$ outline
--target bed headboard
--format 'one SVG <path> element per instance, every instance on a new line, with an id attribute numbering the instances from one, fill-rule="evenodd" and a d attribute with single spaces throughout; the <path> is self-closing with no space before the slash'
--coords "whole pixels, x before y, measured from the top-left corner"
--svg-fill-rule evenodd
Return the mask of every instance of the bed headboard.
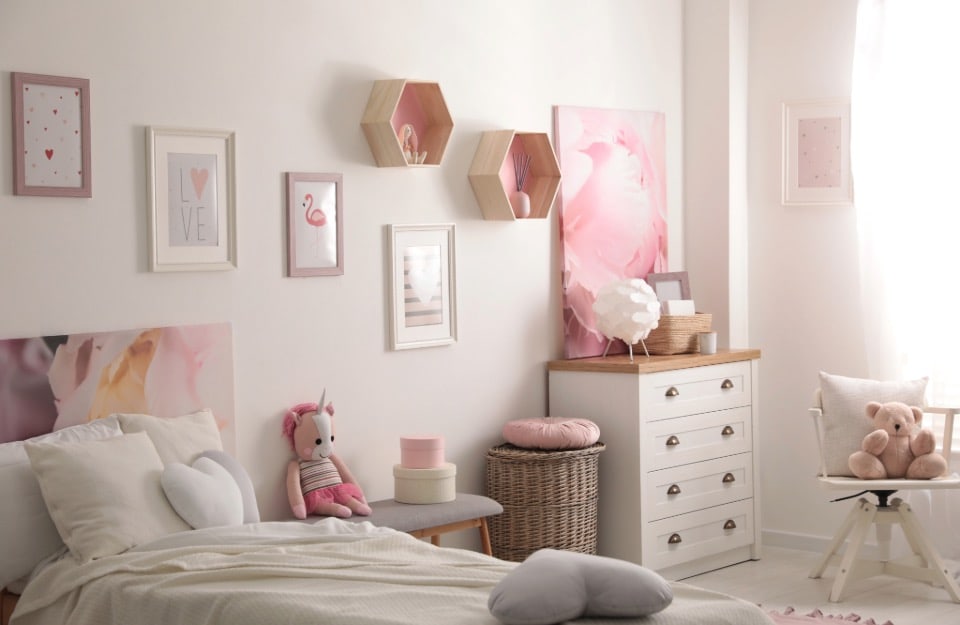
<path id="1" fill-rule="evenodd" d="M 121 412 L 150 414 L 164 417 L 185 414 L 204 408 L 212 409 L 217 419 L 225 450 L 233 452 L 235 447 L 232 331 L 229 323 L 159 327 L 107 332 L 0 339 L 0 444 L 23 439 Z"/>
<path id="2" fill-rule="evenodd" d="M 0 514 L 0 524 L 7 535 L 0 543 L 5 558 L 0 562 L 0 588 L 29 573 L 32 565 L 61 545 L 51 521 L 34 510 L 46 511 L 21 442 L 35 436 L 59 437 L 62 429 L 81 424 L 85 432 L 120 428 L 101 418 L 117 413 L 142 413 L 164 418 L 184 415 L 208 408 L 213 414 L 224 451 L 235 452 L 232 328 L 228 323 L 213 324 L 159 327 L 107 332 L 0 339 L 0 487 L 0 493 L 9 517 Z M 0 625 L 6 625 L 17 595 L 0 589 Z"/>

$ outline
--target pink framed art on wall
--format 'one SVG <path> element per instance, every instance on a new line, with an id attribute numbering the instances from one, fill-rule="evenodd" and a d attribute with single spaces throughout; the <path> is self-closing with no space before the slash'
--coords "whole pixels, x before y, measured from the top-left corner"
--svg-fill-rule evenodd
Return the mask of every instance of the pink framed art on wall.
<path id="1" fill-rule="evenodd" d="M 344 273 L 343 227 L 343 182 L 341 174 L 287 172 L 288 276 L 293 277 L 340 275 Z"/>
<path id="2" fill-rule="evenodd" d="M 667 271 L 666 137 L 664 113 L 558 106 L 554 108 L 555 141 L 562 174 L 559 198 L 562 269 L 564 352 L 566 358 L 598 356 L 604 353 L 608 341 L 597 329 L 592 306 L 601 287 L 613 281 L 629 278 L 644 278 L 649 273 Z M 607 353 L 621 353 L 627 348 L 617 341 Z"/>
<path id="3" fill-rule="evenodd" d="M 13 105 L 13 140 L 14 150 L 13 169 L 14 195 L 65 197 L 92 197 L 90 106 L 89 80 L 85 79 L 11 72 L 11 89 Z"/>
<path id="4" fill-rule="evenodd" d="M 782 204 L 787 205 L 849 205 L 853 198 L 850 159 L 850 104 L 844 99 L 817 101 L 789 102 L 782 104 Z"/>

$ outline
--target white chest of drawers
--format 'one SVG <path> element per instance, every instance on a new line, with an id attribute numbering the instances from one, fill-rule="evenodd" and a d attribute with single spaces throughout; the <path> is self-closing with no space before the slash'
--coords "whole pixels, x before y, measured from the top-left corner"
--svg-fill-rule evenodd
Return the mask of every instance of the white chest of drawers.
<path id="1" fill-rule="evenodd" d="M 606 449 L 599 463 L 599 554 L 640 563 L 674 580 L 760 556 L 760 527 L 755 444 L 758 439 L 757 388 L 759 350 L 723 350 L 714 355 L 635 356 L 632 364 L 626 355 L 549 362 L 549 415 L 586 418 L 598 423 Z"/>

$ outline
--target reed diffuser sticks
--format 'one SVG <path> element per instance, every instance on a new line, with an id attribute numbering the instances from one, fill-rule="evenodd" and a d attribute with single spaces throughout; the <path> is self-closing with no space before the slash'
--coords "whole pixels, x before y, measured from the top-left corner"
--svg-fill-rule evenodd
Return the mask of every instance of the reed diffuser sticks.
<path id="1" fill-rule="evenodd" d="M 523 188 L 529 169 L 533 157 L 525 153 L 514 152 L 513 156 L 514 168 L 517 191 L 522 192 Z"/>

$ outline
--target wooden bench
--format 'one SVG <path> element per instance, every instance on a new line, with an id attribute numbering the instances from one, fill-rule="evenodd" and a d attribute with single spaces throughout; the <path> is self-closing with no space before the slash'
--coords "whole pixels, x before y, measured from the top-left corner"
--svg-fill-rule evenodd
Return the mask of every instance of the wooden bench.
<path id="1" fill-rule="evenodd" d="M 433 545 L 440 546 L 440 535 L 450 532 L 473 528 L 478 528 L 483 554 L 492 555 L 492 551 L 486 517 L 502 513 L 504 508 L 493 499 L 478 495 L 457 493 L 455 501 L 435 504 L 403 504 L 391 499 L 369 502 L 373 512 L 368 516 L 354 516 L 344 520 L 356 522 L 368 521 L 375 525 L 387 527 L 408 533 L 418 538 L 430 538 Z"/>

